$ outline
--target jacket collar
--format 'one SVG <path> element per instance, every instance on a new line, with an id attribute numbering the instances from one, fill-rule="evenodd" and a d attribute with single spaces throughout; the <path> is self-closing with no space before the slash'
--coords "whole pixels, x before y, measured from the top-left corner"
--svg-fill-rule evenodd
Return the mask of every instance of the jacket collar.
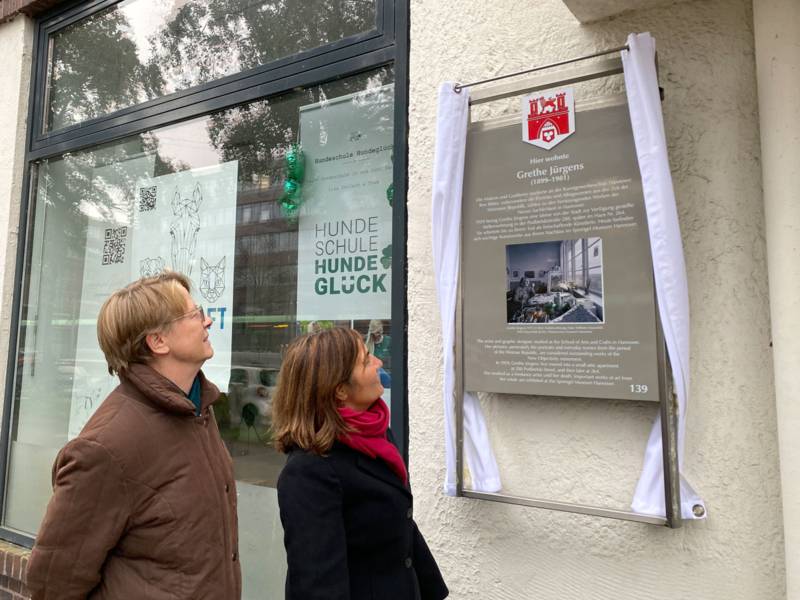
<path id="1" fill-rule="evenodd" d="M 176 384 L 145 364 L 132 364 L 120 377 L 121 382 L 133 387 L 152 404 L 164 411 L 176 414 L 194 415 L 195 407 L 186 395 Z M 207 380 L 201 370 L 199 374 L 201 381 L 201 413 L 218 400 L 220 393 L 218 389 L 214 384 Z"/>
<path id="2" fill-rule="evenodd" d="M 407 496 L 411 497 L 411 493 L 409 488 L 403 484 L 402 480 L 394 473 L 385 461 L 379 458 L 374 459 L 355 450 L 349 448 L 340 442 L 336 442 L 336 446 L 353 452 L 356 456 L 356 463 L 359 469 L 380 480 L 402 490 Z"/>

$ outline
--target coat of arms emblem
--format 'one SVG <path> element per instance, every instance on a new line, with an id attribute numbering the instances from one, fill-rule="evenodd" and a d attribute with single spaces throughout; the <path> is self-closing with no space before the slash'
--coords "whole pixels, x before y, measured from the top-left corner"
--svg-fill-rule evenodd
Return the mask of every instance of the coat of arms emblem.
<path id="1" fill-rule="evenodd" d="M 523 118 L 522 123 L 522 133 L 523 141 L 544 149 L 549 150 L 573 133 L 575 129 L 574 98 L 572 88 L 562 88 L 549 90 L 527 96 L 522 101 Z"/>

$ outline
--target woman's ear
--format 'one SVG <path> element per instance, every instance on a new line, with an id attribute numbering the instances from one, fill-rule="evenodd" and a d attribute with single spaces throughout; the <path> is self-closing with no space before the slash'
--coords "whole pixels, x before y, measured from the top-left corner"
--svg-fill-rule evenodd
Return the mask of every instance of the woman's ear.
<path id="1" fill-rule="evenodd" d="M 158 356 L 167 354 L 169 351 L 169 347 L 164 337 L 158 332 L 148 334 L 145 338 L 145 342 L 152 354 Z"/>
<path id="2" fill-rule="evenodd" d="M 341 403 L 345 402 L 349 396 L 349 387 L 347 383 L 341 383 L 336 387 L 335 392 L 335 396 L 338 402 Z"/>

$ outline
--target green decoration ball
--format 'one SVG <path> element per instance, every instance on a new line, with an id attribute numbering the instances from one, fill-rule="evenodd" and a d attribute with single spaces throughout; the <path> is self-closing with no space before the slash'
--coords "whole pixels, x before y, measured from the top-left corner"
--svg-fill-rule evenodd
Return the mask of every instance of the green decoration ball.
<path id="1" fill-rule="evenodd" d="M 294 144 L 287 152 L 285 156 L 287 178 L 295 181 L 299 183 L 303 181 L 304 177 L 305 161 L 304 153 L 298 144 Z"/>
<path id="2" fill-rule="evenodd" d="M 394 192 L 394 185 L 392 182 L 387 188 L 386 193 L 387 199 L 390 206 L 393 206 Z"/>
<path id="3" fill-rule="evenodd" d="M 382 265 L 385 269 L 390 269 L 392 264 L 392 245 L 390 244 L 383 249 L 382 254 L 380 261 Z"/>
<path id="4" fill-rule="evenodd" d="M 295 199 L 300 188 L 300 187 L 297 181 L 293 179 L 287 179 L 284 183 L 284 198 L 287 198 L 293 200 Z"/>

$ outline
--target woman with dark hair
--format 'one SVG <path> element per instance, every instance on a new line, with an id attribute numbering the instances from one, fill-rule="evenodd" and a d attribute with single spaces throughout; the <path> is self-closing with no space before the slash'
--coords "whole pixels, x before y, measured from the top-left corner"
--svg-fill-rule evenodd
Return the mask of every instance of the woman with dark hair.
<path id="1" fill-rule="evenodd" d="M 289 455 L 278 482 L 278 496 L 288 563 L 285 600 L 441 600 L 449 594 L 435 561 L 412 517 L 412 499 L 405 465 L 388 432 L 389 412 L 381 397 L 383 390 L 378 372 L 382 361 L 368 353 L 360 335 L 352 329 L 334 328 L 298 337 L 287 349 L 273 400 L 273 424 L 277 449 Z"/>

